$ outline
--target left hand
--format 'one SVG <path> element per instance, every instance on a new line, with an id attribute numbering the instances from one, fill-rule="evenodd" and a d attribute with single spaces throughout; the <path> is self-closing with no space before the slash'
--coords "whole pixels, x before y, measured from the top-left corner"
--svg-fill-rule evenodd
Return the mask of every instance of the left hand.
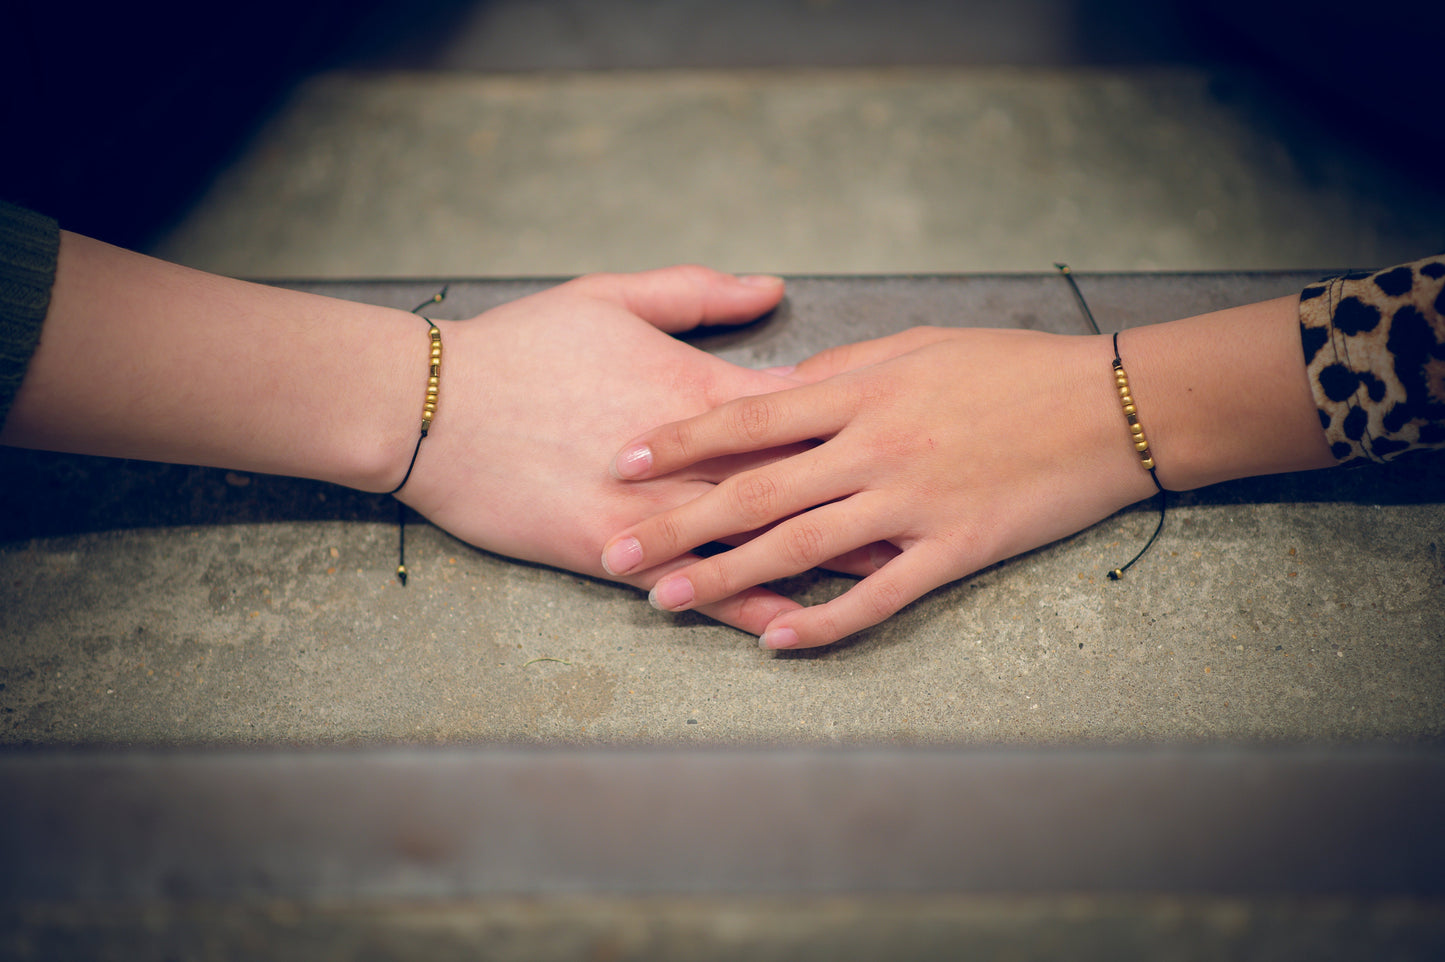
<path id="1" fill-rule="evenodd" d="M 777 453 L 700 465 L 637 485 L 610 477 L 605 465 L 620 443 L 651 423 L 692 416 L 735 397 L 775 390 L 790 383 L 770 375 L 734 366 L 668 335 L 705 324 L 742 323 L 773 307 L 782 295 L 782 282 L 767 277 L 748 282 L 700 267 L 679 267 L 628 275 L 590 275 L 501 306 L 465 322 L 440 321 L 445 354 L 438 414 L 400 499 L 464 541 L 497 553 L 648 588 L 664 573 L 697 559 L 688 554 L 621 575 L 610 574 L 599 561 L 599 547 L 609 532 L 698 497 L 736 468 L 763 463 Z M 697 606 L 702 613 L 752 633 L 759 633 L 774 616 L 800 606 L 766 589 L 751 587 Z"/>

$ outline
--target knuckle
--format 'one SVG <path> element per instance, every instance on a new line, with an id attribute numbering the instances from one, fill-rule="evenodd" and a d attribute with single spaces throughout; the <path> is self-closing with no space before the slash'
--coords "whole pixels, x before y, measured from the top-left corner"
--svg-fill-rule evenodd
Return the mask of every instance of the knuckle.
<path id="1" fill-rule="evenodd" d="M 780 532 L 784 557 L 793 565 L 800 569 L 812 568 L 825 560 L 826 536 L 820 525 L 804 517 L 784 525 Z"/>
<path id="2" fill-rule="evenodd" d="M 731 492 L 736 512 L 743 522 L 754 527 L 770 521 L 774 519 L 780 498 L 778 486 L 771 478 L 763 474 L 751 474 L 736 478 L 731 485 Z"/>
<path id="3" fill-rule="evenodd" d="M 591 294 L 610 290 L 615 287 L 620 279 L 616 273 L 592 272 L 574 278 L 565 285 L 576 291 Z"/>
<path id="4" fill-rule="evenodd" d="M 673 271 L 686 283 L 700 286 L 711 280 L 714 276 L 714 271 L 700 264 L 694 263 L 683 263 L 674 266 Z"/>
<path id="5" fill-rule="evenodd" d="M 828 368 L 844 369 L 850 366 L 850 361 L 855 351 L 855 344 L 846 344 L 828 348 L 815 354 L 810 361 Z"/>
<path id="6" fill-rule="evenodd" d="M 695 455 L 698 443 L 695 432 L 690 425 L 685 423 L 673 425 L 666 429 L 663 435 L 660 439 L 662 448 L 671 452 L 680 463 L 689 463 Z"/>
<path id="7" fill-rule="evenodd" d="M 732 428 L 735 433 L 747 442 L 756 443 L 763 441 L 768 437 L 777 418 L 776 405 L 769 397 L 754 397 L 739 401 L 731 414 Z"/>
<path id="8" fill-rule="evenodd" d="M 644 544 L 650 542 L 661 550 L 661 558 L 668 558 L 681 551 L 686 550 L 691 546 L 683 543 L 683 534 L 677 519 L 670 513 L 665 513 L 653 519 L 652 538 L 644 540 Z"/>
<path id="9" fill-rule="evenodd" d="M 808 609 L 811 623 L 807 627 L 807 637 L 813 639 L 813 644 L 829 644 L 842 638 L 849 633 L 841 627 L 836 611 L 831 604 Z M 805 633 L 799 630 L 800 637 Z"/>
<path id="10" fill-rule="evenodd" d="M 876 624 L 891 616 L 903 607 L 908 600 L 900 585 L 892 580 L 875 576 L 869 582 L 862 598 L 863 612 L 871 619 L 869 624 Z"/>
<path id="11" fill-rule="evenodd" d="M 689 580 L 693 583 L 697 598 L 704 603 L 720 600 L 736 594 L 742 586 L 735 585 L 733 567 L 730 563 L 728 553 L 726 552 L 692 566 L 688 573 Z"/>

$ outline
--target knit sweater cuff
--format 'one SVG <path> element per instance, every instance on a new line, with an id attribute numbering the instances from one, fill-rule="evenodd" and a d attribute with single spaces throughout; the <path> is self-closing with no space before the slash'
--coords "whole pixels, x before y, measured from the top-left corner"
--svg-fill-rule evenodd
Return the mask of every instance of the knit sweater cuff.
<path id="1" fill-rule="evenodd" d="M 0 200 L 0 425 L 4 424 L 36 347 L 48 308 L 56 271 L 60 239 L 58 224 L 52 219 Z"/>

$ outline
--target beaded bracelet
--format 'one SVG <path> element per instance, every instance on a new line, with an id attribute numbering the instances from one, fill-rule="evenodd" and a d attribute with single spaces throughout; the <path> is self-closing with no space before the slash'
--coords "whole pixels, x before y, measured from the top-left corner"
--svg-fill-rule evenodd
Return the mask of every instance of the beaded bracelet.
<path id="1" fill-rule="evenodd" d="M 430 343 L 429 372 L 419 435 L 406 471 L 400 483 L 388 493 L 394 496 L 405 486 L 415 466 L 422 441 L 427 437 L 436 413 L 439 395 L 439 381 L 442 352 L 441 331 L 432 320 L 421 316 L 427 324 Z M 405 539 L 405 505 L 398 500 L 399 559 L 397 569 L 397 576 L 403 587 L 407 584 L 408 573 L 404 561 Z M 446 297 L 447 289 L 446 285 L 439 292 L 413 309 L 411 313 L 417 313 L 430 304 L 440 303 Z"/>
<path id="2" fill-rule="evenodd" d="M 1116 330 L 1112 338 L 1114 356 L 1112 361 L 1115 383 L 1132 442 L 1142 465 L 1148 472 L 1159 493 L 1160 501 L 1160 514 L 1155 530 L 1141 550 L 1127 563 L 1108 572 L 1109 580 L 1117 580 L 1147 552 L 1161 532 L 1167 508 L 1167 492 L 1158 479 L 1154 461 L 1142 426 L 1139 420 L 1137 409 L 1120 355 L 1118 344 L 1119 334 Z M 1069 268 L 1064 263 L 1054 264 L 1069 284 L 1085 317 L 1095 334 L 1102 334 Z"/>
<path id="3" fill-rule="evenodd" d="M 1123 367 L 1118 347 L 1118 331 L 1113 336 L 1114 357 L 1112 363 L 1116 383 L 1122 406 L 1135 448 L 1139 455 L 1143 467 L 1149 471 L 1154 478 L 1156 484 L 1162 490 L 1155 473 L 1155 465 L 1137 414 L 1137 408 L 1131 395 L 1127 374 Z"/>

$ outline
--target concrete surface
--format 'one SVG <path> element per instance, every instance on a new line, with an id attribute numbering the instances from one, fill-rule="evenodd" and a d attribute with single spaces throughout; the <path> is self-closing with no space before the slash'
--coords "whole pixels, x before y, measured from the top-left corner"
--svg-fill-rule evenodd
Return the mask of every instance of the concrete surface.
<path id="1" fill-rule="evenodd" d="M 760 746 L 1002 746 L 1029 760 L 1046 746 L 1222 744 L 1253 753 L 1299 743 L 1439 750 L 1445 668 L 1445 587 L 1440 462 L 1236 484 L 1180 498 L 1159 544 L 1121 585 L 1101 578 L 1153 529 L 1145 508 L 936 592 L 889 623 L 828 651 L 770 656 L 733 630 L 655 612 L 629 590 L 476 552 L 421 524 L 410 530 L 411 587 L 390 578 L 395 531 L 386 500 L 295 481 L 182 468 L 93 462 L 0 452 L 0 743 L 20 765 L 80 746 L 178 749 L 195 759 L 221 747 L 454 745 L 661 745 L 746 754 Z M 773 53 L 746 60 L 747 33 L 697 29 L 717 20 L 708 4 L 679 4 L 667 30 L 645 22 L 632 1 L 606 31 L 565 0 L 530 5 L 498 0 L 452 26 L 454 42 L 326 72 L 303 83 L 152 253 L 221 272 L 291 280 L 553 276 L 688 260 L 793 274 L 1021 273 L 1015 277 L 798 279 L 789 308 L 764 327 L 703 342 L 739 362 L 781 363 L 824 345 L 921 322 L 1069 325 L 1074 305 L 1045 272 L 1060 258 L 1087 272 L 1305 270 L 1385 264 L 1445 248 L 1445 192 L 1429 173 L 1318 114 L 1246 70 L 1135 52 L 1101 62 L 1050 14 L 1090 4 L 1032 3 L 991 31 L 952 25 L 939 36 L 983 38 L 956 61 L 921 52 L 933 12 L 870 21 L 851 0 L 835 7 L 862 18 L 841 41 L 824 29 L 817 70 Z M 355 900 L 0 900 L 0 958 L 957 958 L 1439 958 L 1445 937 L 1438 891 L 1385 894 L 935 893 L 903 897 L 722 894 Z M 1296 289 L 1304 274 L 1148 275 L 1086 277 L 1095 312 L 1126 326 Z M 454 317 L 532 288 L 532 282 L 482 282 L 453 289 Z M 346 289 L 382 303 L 414 304 L 421 281 Z M 835 4 L 810 2 L 781 16 L 805 39 Z M 840 579 L 802 578 L 787 586 L 809 599 L 840 589 Z M 748 4 L 753 30 L 775 28 L 766 4 Z M 923 27 L 884 58 L 898 22 Z M 489 63 L 528 74 L 486 74 Z"/>
<path id="2" fill-rule="evenodd" d="M 1428 959 L 1439 951 L 1444 834 L 1436 830 L 1445 774 L 1439 754 L 1339 750 L 912 751 L 889 748 L 824 753 L 799 748 L 772 752 L 416 749 L 393 751 L 10 755 L 0 759 L 0 785 L 15 817 L 0 823 L 0 955 L 9 958 L 356 958 L 902 959 L 967 957 L 1117 959 Z"/>
<path id="3" fill-rule="evenodd" d="M 1354 148 L 1328 128 L 1311 126 L 1263 89 L 1189 68 L 1079 71 L 920 68 L 864 71 L 662 72 L 481 76 L 447 73 L 329 73 L 307 84 L 154 252 L 200 268 L 249 277 L 555 276 L 695 261 L 730 270 L 802 274 L 1038 271 L 1061 259 L 1082 270 L 1261 270 L 1386 264 L 1420 257 L 1445 245 L 1445 192 L 1436 179 L 1406 174 Z"/>
<path id="4" fill-rule="evenodd" d="M 889 622 L 830 649 L 777 655 L 760 651 L 751 637 L 700 618 L 656 613 L 635 591 L 478 552 L 423 524 L 409 528 L 409 587 L 394 581 L 395 516 L 386 499 L 262 476 L 6 453 L 4 475 L 18 502 L 31 506 L 0 551 L 0 635 L 6 639 L 0 742 L 18 744 L 151 745 L 446 742 L 817 743 L 897 742 L 1018 744 L 1241 740 L 1438 741 L 1445 718 L 1445 573 L 1440 461 L 1240 483 L 1177 497 L 1156 548 L 1119 584 L 1102 576 L 1142 546 L 1155 520 L 1148 502 L 1092 529 L 934 592 Z M 797 279 L 785 308 L 762 324 L 698 341 L 731 361 L 758 366 L 793 362 L 825 346 L 931 321 L 988 323 L 1077 333 L 1082 325 L 1066 285 L 1055 275 L 901 279 Z M 1297 290 L 1310 274 L 1082 276 L 1096 315 L 1124 326 Z M 538 286 L 535 282 L 456 283 L 440 316 L 465 317 Z M 427 283 L 306 285 L 363 300 L 413 305 L 435 286 Z M 845 578 L 807 576 L 785 587 L 807 600 L 845 588 Z M 114 530 L 113 498 L 123 502 L 128 530 Z"/>

